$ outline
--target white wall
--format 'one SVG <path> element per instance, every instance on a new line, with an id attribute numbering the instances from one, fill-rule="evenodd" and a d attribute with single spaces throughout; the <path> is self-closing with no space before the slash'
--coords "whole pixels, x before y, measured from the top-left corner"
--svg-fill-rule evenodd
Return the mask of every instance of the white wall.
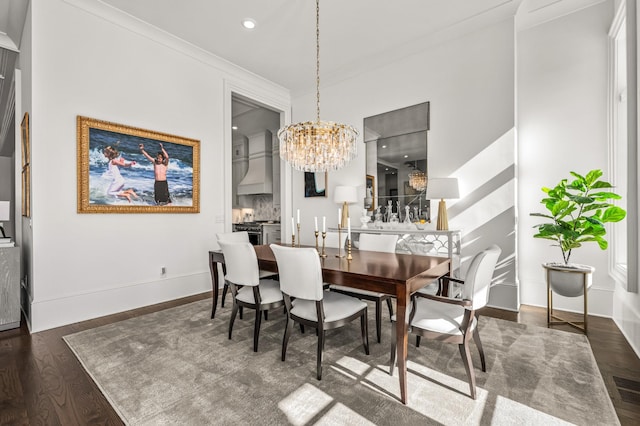
<path id="1" fill-rule="evenodd" d="M 520 212 L 518 223 L 518 265 L 522 304 L 546 306 L 546 282 L 541 264 L 550 261 L 563 261 L 559 248 L 550 246 L 550 241 L 535 239 L 533 225 L 540 223 L 539 219 L 528 216 L 532 212 L 544 212 L 544 206 L 538 204 L 544 194 L 540 187 L 554 185 L 563 178 L 570 178 L 570 171 L 581 173 L 598 168 L 603 170 L 605 179 L 609 178 L 607 138 L 607 35 L 613 16 L 613 1 L 607 1 L 566 16 L 518 33 L 518 170 L 518 204 Z M 596 269 L 593 286 L 589 295 L 589 314 L 611 316 L 614 281 L 608 274 L 608 255 L 594 243 L 572 251 L 571 262 L 593 265 Z M 554 307 L 582 312 L 582 298 L 567 299 L 554 296 Z"/>
<path id="2" fill-rule="evenodd" d="M 426 101 L 431 101 L 431 130 L 429 134 L 428 167 L 430 177 L 456 176 L 460 181 L 461 200 L 448 202 L 450 229 L 463 229 L 463 256 L 467 257 L 493 243 L 499 243 L 503 250 L 501 265 L 496 276 L 504 288 L 493 293 L 491 303 L 517 310 L 517 291 L 515 279 L 515 137 L 514 126 L 515 48 L 513 21 L 509 20 L 424 50 L 406 58 L 321 89 L 321 116 L 322 120 L 339 121 L 353 125 L 361 131 L 357 158 L 344 169 L 328 174 L 328 198 L 304 198 L 302 172 L 293 172 L 293 207 L 301 209 L 303 243 L 313 244 L 313 216 L 327 215 L 328 226 L 335 227 L 337 223 L 337 205 L 333 203 L 333 191 L 336 185 L 365 185 L 366 155 L 362 137 L 363 118 Z M 315 92 L 293 99 L 293 121 L 306 121 L 314 116 Z M 354 205 L 350 207 L 351 216 L 357 218 L 361 213 L 361 205 Z M 284 238 L 290 237 L 290 220 L 283 215 L 283 223 L 288 228 Z"/>
<path id="3" fill-rule="evenodd" d="M 93 1 L 32 0 L 32 9 L 32 133 L 33 249 L 31 253 L 33 296 L 31 327 L 35 331 L 200 292 L 211 290 L 207 251 L 215 247 L 214 234 L 225 229 L 224 219 L 232 213 L 225 211 L 225 199 L 230 197 L 225 187 L 226 157 L 230 159 L 230 129 L 226 129 L 225 102 L 225 85 L 229 82 L 257 93 L 269 93 L 275 98 L 288 99 L 288 91 L 230 65 L 217 60 Z M 76 123 L 77 114 L 117 123 L 201 140 L 200 214 L 77 214 Z M 167 277 L 161 277 L 161 266 L 167 267 Z M 229 148 L 223 147 L 228 136 Z"/>
<path id="4" fill-rule="evenodd" d="M 33 242 L 24 262 L 32 265 L 33 303 L 32 330 L 35 331 L 211 289 L 206 253 L 214 245 L 213 236 L 231 226 L 230 194 L 222 183 L 230 179 L 230 154 L 223 143 L 230 140 L 229 117 L 230 89 L 259 98 L 289 102 L 286 90 L 207 56 L 114 12 L 95 0 L 32 0 L 33 24 L 25 30 L 29 58 L 23 60 L 23 108 L 32 115 L 33 213 Z M 449 203 L 450 227 L 463 228 L 464 257 L 496 241 L 503 248 L 502 264 L 498 274 L 503 298 L 493 305 L 517 307 L 515 260 L 515 148 L 518 137 L 518 244 L 522 303 L 544 305 L 544 281 L 540 264 L 555 255 L 543 240 L 533 240 L 529 212 L 536 211 L 541 187 L 565 176 L 569 169 L 606 168 L 606 34 L 613 12 L 609 1 L 518 34 L 518 90 L 519 130 L 515 132 L 516 42 L 512 20 L 433 46 L 411 56 L 322 89 L 322 119 L 347 122 L 362 130 L 362 118 L 429 100 L 431 104 L 431 131 L 429 137 L 429 169 L 431 177 L 454 176 L 460 178 L 461 200 Z M 76 214 L 75 121 L 77 114 L 201 140 L 201 213 L 192 215 Z M 332 200 L 335 185 L 364 185 L 365 147 L 360 141 L 358 157 L 347 168 L 329 174 L 328 198 L 303 198 L 303 174 L 283 169 L 286 204 L 282 211 L 284 238 L 290 237 L 290 214 L 300 207 L 303 221 L 303 243 L 313 243 L 313 216 L 326 215 L 330 226 L 335 226 L 337 207 Z M 613 283 L 606 273 L 606 254 L 591 246 L 573 254 L 576 262 L 593 264 L 597 269 L 590 309 L 593 314 L 611 315 Z M 294 122 L 315 117 L 315 92 L 294 98 Z M 160 266 L 167 266 L 167 278 L 160 278 Z M 360 206 L 353 206 L 351 216 L 360 216 Z M 559 153 L 553 161 L 547 161 L 548 152 Z"/>

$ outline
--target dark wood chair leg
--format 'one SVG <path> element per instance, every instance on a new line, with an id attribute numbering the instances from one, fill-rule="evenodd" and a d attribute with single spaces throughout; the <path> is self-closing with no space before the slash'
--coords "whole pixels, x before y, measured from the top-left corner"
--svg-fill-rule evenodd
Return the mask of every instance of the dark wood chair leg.
<path id="1" fill-rule="evenodd" d="M 419 347 L 420 346 L 420 342 L 421 336 L 417 335 L 416 338 L 416 347 Z"/>
<path id="2" fill-rule="evenodd" d="M 394 322 L 392 322 L 391 344 L 390 361 L 390 366 L 389 373 L 392 377 L 393 376 L 396 359 L 396 327 Z"/>
<path id="3" fill-rule="evenodd" d="M 289 318 L 288 318 L 285 325 L 285 333 L 283 339 L 282 351 L 281 358 L 282 361 L 285 361 L 286 356 L 286 352 L 290 335 L 292 327 L 293 327 L 293 320 Z"/>
<path id="4" fill-rule="evenodd" d="M 305 332 L 305 329 L 303 324 L 302 323 L 298 324 L 300 325 L 300 329 L 302 334 L 306 333 Z"/>
<path id="5" fill-rule="evenodd" d="M 476 394 L 475 375 L 472 361 L 467 340 L 465 342 L 459 345 L 459 349 L 468 378 L 470 388 L 470 392 L 472 399 L 476 400 Z"/>
<path id="6" fill-rule="evenodd" d="M 228 290 L 228 284 L 225 282 L 222 293 L 221 306 L 222 307 L 224 307 L 226 297 Z"/>
<path id="7" fill-rule="evenodd" d="M 318 336 L 317 357 L 317 379 L 320 380 L 322 379 L 322 358 L 324 346 L 324 342 L 325 334 L 323 329 L 322 331 L 318 332 Z"/>
<path id="8" fill-rule="evenodd" d="M 237 312 L 238 312 L 238 305 L 235 303 L 234 302 L 230 319 L 229 327 L 228 338 L 231 339 L 232 337 L 232 331 Z"/>
<path id="9" fill-rule="evenodd" d="M 390 317 L 390 321 L 393 316 L 393 308 L 392 301 L 390 297 L 389 296 L 386 300 L 389 312 Z"/>
<path id="10" fill-rule="evenodd" d="M 363 344 L 366 356 L 370 354 L 369 350 L 368 331 L 368 322 L 366 308 L 361 317 L 361 329 Z"/>
<path id="11" fill-rule="evenodd" d="M 253 348 L 254 352 L 258 352 L 258 343 L 260 330 L 262 315 L 262 313 L 257 306 L 255 318 L 254 335 L 254 343 Z"/>
<path id="12" fill-rule="evenodd" d="M 226 278 L 224 284 L 223 288 L 221 304 L 221 307 L 225 307 L 224 306 L 226 295 L 229 289 L 229 285 L 226 281 Z M 223 278 L 224 277 L 226 277 L 227 273 L 226 263 L 222 263 Z"/>
<path id="13" fill-rule="evenodd" d="M 243 308 L 241 305 L 239 308 L 239 316 L 242 321 L 243 318 Z"/>
<path id="14" fill-rule="evenodd" d="M 382 305 L 380 300 L 375 301 L 375 307 L 376 311 L 375 315 L 376 319 L 376 332 L 377 342 L 381 344 L 381 333 L 382 311 Z"/>
<path id="15" fill-rule="evenodd" d="M 479 352 L 481 363 L 481 368 L 483 372 L 486 372 L 486 366 L 484 353 L 482 344 L 478 330 L 476 325 L 476 327 L 473 333 L 473 338 Z"/>
<path id="16" fill-rule="evenodd" d="M 267 310 L 263 311 L 264 313 L 264 317 L 265 321 L 268 321 L 268 311 Z"/>

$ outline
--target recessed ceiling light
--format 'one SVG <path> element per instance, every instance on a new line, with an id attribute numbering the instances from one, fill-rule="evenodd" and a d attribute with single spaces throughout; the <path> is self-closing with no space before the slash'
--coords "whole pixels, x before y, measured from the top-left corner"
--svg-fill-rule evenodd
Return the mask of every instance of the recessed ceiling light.
<path id="1" fill-rule="evenodd" d="M 247 18 L 242 20 L 242 26 L 246 29 L 252 30 L 253 29 L 256 27 L 256 21 L 250 18 Z"/>
<path id="2" fill-rule="evenodd" d="M 408 158 L 408 155 L 404 155 L 404 158 Z"/>
<path id="3" fill-rule="evenodd" d="M 388 171 L 390 169 L 386 168 L 385 167 L 385 171 Z"/>
<path id="4" fill-rule="evenodd" d="M 236 130 L 239 128 L 236 126 L 232 126 L 232 130 Z"/>
<path id="5" fill-rule="evenodd" d="M 386 145 L 382 145 L 383 150 L 384 148 L 388 148 L 387 147 Z"/>

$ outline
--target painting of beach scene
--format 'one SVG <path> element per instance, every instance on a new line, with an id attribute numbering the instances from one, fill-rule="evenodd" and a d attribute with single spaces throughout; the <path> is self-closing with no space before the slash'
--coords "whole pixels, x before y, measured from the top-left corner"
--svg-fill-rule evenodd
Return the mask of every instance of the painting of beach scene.
<path id="1" fill-rule="evenodd" d="M 199 141 L 182 137 L 136 128 L 79 116 L 77 122 L 78 156 L 78 213 L 199 213 Z"/>

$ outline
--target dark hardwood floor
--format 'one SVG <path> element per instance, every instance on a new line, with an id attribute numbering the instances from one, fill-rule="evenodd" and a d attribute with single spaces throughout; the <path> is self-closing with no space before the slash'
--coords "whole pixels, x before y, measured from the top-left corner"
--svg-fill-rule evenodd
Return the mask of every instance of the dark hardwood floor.
<path id="1" fill-rule="evenodd" d="M 119 418 L 62 339 L 64 335 L 210 297 L 210 292 L 194 296 L 70 325 L 30 335 L 25 325 L 18 329 L 0 332 L 0 425 L 122 425 Z M 623 425 L 636 425 L 640 423 L 640 361 L 612 320 L 598 317 L 589 317 L 589 339 L 598 365 L 619 418 Z M 512 321 L 546 327 L 546 309 L 522 305 L 520 313 L 485 308 L 481 314 Z M 579 332 L 569 326 L 555 326 L 559 329 L 572 332 Z"/>

